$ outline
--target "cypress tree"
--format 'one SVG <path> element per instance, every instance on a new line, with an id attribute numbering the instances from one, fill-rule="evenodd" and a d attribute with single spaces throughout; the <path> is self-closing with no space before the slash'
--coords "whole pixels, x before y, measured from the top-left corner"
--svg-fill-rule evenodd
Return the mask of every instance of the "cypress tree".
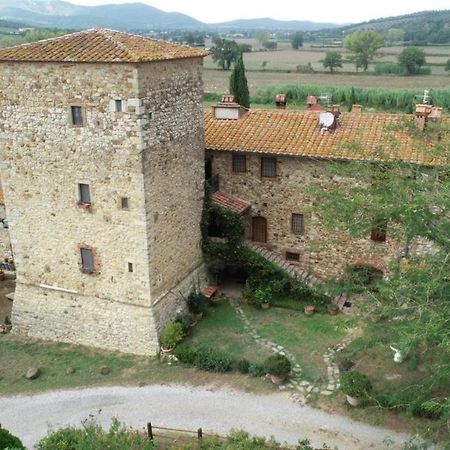
<path id="1" fill-rule="evenodd" d="M 250 102 L 248 86 L 247 80 L 245 74 L 245 70 L 242 53 L 237 59 L 230 77 L 230 92 L 234 97 L 236 102 L 242 106 L 249 108 L 250 106 Z"/>

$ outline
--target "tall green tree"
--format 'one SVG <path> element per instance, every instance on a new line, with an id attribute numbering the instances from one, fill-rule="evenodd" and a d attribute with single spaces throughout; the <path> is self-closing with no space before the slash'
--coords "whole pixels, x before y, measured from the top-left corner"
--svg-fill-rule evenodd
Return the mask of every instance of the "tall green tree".
<path id="1" fill-rule="evenodd" d="M 238 57 L 241 53 L 240 49 L 237 43 L 233 40 L 229 40 L 222 38 L 215 38 L 213 41 L 213 46 L 211 49 L 213 61 L 218 63 L 219 66 L 224 70 L 229 70 L 231 65 Z"/>
<path id="2" fill-rule="evenodd" d="M 292 35 L 291 40 L 291 45 L 293 49 L 298 49 L 298 48 L 303 46 L 304 37 L 302 32 L 296 32 Z"/>
<path id="3" fill-rule="evenodd" d="M 425 54 L 424 50 L 416 47 L 407 47 L 403 49 L 398 58 L 399 64 L 405 68 L 406 73 L 410 75 L 419 73 L 421 68 L 426 62 Z"/>
<path id="4" fill-rule="evenodd" d="M 357 69 L 361 68 L 365 71 L 367 71 L 369 64 L 375 57 L 378 51 L 384 44 L 384 39 L 380 34 L 372 30 L 361 30 L 355 32 L 344 40 L 345 47 L 353 54 L 351 58 L 355 63 Z"/>
<path id="5" fill-rule="evenodd" d="M 259 42 L 260 46 L 263 46 L 265 42 L 267 42 L 269 39 L 269 34 L 267 30 L 258 30 L 257 32 L 256 30 L 255 37 L 258 42 Z"/>
<path id="6" fill-rule="evenodd" d="M 247 80 L 245 74 L 245 70 L 242 52 L 236 61 L 230 77 L 230 93 L 235 96 L 235 101 L 242 106 L 249 108 L 250 106 L 250 101 L 248 85 Z"/>
<path id="7" fill-rule="evenodd" d="M 327 51 L 323 63 L 324 68 L 329 68 L 330 72 L 334 72 L 337 68 L 342 68 L 342 54 L 338 52 L 334 51 Z"/>
<path id="8" fill-rule="evenodd" d="M 384 130 L 389 137 L 390 144 L 379 148 L 374 156 L 377 161 L 337 163 L 332 166 L 330 175 L 339 175 L 341 181 L 326 191 L 317 186 L 316 194 L 319 211 L 323 221 L 329 229 L 342 230 L 354 237 L 367 239 L 375 224 L 382 222 L 391 245 L 397 242 L 401 251 L 397 259 L 392 260 L 389 266 L 389 279 L 378 280 L 375 286 L 363 287 L 351 278 L 333 288 L 349 291 L 353 289 L 364 293 L 367 300 L 359 312 L 373 318 L 365 325 L 372 333 L 376 333 L 387 350 L 391 344 L 422 366 L 427 372 L 427 376 L 418 377 L 412 385 L 405 384 L 388 403 L 389 407 L 404 408 L 413 413 L 429 402 L 444 401 L 436 426 L 450 439 L 450 434 L 446 422 L 450 417 L 449 387 L 450 361 L 450 159 L 448 151 L 450 147 L 450 128 L 444 121 L 427 124 L 425 130 L 418 129 L 410 119 Z M 411 154 L 423 154 L 438 165 L 428 166 L 400 160 L 396 156 L 396 149 L 401 147 L 400 141 L 405 133 L 409 133 Z M 348 146 L 349 151 L 364 152 L 361 143 L 354 142 Z"/>

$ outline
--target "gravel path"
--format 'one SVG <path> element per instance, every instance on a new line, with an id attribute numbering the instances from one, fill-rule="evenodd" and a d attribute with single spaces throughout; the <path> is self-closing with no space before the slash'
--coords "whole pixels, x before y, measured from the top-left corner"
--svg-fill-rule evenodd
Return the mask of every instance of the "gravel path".
<path id="1" fill-rule="evenodd" d="M 383 449 L 383 440 L 388 437 L 398 444 L 407 439 L 407 435 L 353 421 L 345 417 L 328 413 L 292 402 L 285 392 L 268 395 L 257 395 L 224 388 L 194 387 L 179 385 L 153 385 L 142 387 L 100 387 L 76 390 L 58 391 L 29 396 L 0 397 L 0 424 L 20 437 L 29 449 L 50 430 L 69 424 L 78 425 L 91 414 L 96 415 L 101 408 L 98 420 L 106 426 L 114 416 L 134 427 L 142 428 L 148 420 L 155 425 L 196 430 L 201 426 L 205 432 L 227 433 L 233 428 L 244 429 L 254 435 L 267 436 L 273 435 L 278 441 L 296 444 L 298 439 L 308 437 L 317 448 L 325 442 L 342 450 Z"/>

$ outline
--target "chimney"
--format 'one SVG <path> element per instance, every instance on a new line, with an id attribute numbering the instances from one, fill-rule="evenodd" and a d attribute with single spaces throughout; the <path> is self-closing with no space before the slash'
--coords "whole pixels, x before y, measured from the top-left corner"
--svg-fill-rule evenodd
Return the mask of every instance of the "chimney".
<path id="1" fill-rule="evenodd" d="M 321 108 L 316 97 L 314 96 L 308 96 L 306 99 L 307 109 L 313 111 L 320 111 L 321 109 Z"/>
<path id="2" fill-rule="evenodd" d="M 352 107 L 351 112 L 354 113 L 362 113 L 362 105 L 357 104 L 353 104 Z"/>
<path id="3" fill-rule="evenodd" d="M 338 104 L 334 104 L 336 105 L 330 105 L 328 108 L 328 112 L 332 113 L 334 115 L 335 119 L 338 119 L 341 114 L 340 109 L 340 105 Z"/>
<path id="4" fill-rule="evenodd" d="M 234 96 L 229 94 L 223 94 L 221 101 L 218 105 L 212 105 L 214 119 L 221 119 L 236 120 L 242 117 L 248 112 L 247 108 L 243 107 L 234 101 Z"/>
<path id="5" fill-rule="evenodd" d="M 417 126 L 420 130 L 424 130 L 425 127 L 431 112 L 432 112 L 432 106 L 427 104 L 418 104 L 417 106 L 416 104 L 415 117 L 415 121 Z"/>
<path id="6" fill-rule="evenodd" d="M 441 107 L 432 107 L 430 114 L 428 116 L 428 120 L 436 121 L 442 117 L 443 108 Z"/>
<path id="7" fill-rule="evenodd" d="M 275 96 L 275 100 L 276 108 L 279 109 L 286 109 L 287 100 L 286 95 L 286 94 L 278 94 Z"/>

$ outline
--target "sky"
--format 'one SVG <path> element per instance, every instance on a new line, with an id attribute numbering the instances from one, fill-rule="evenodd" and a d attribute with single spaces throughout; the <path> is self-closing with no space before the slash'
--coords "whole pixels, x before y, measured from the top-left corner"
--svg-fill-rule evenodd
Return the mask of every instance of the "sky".
<path id="1" fill-rule="evenodd" d="M 382 17 L 392 16 L 411 13 L 426 10 L 441 10 L 450 8 L 449 0 L 393 0 L 302 0 L 219 0 L 84 0 L 66 0 L 72 3 L 88 6 L 111 3 L 131 3 L 142 2 L 166 11 L 182 12 L 204 22 L 212 23 L 242 18 L 254 18 L 269 17 L 281 20 L 308 20 L 316 22 L 347 23 L 361 22 Z"/>

